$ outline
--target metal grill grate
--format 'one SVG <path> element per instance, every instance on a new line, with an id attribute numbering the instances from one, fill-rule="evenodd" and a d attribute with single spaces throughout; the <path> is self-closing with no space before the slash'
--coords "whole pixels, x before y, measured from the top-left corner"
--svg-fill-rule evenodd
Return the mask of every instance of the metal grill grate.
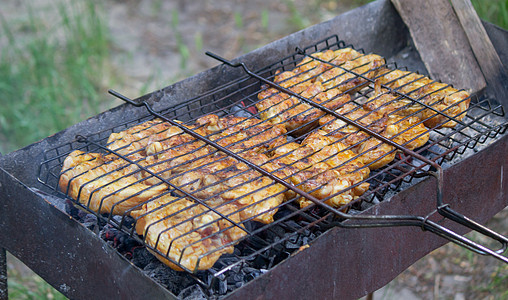
<path id="1" fill-rule="evenodd" d="M 412 91 L 403 94 L 404 85 L 397 88 L 390 87 L 392 81 L 380 84 L 379 80 L 399 67 L 394 63 L 383 63 L 361 74 L 326 61 L 319 63 L 352 76 L 338 85 L 344 87 L 340 92 L 317 106 L 322 111 L 331 112 L 344 123 L 337 131 L 354 126 L 355 132 L 368 132 L 367 136 L 354 143 L 345 144 L 341 151 L 354 151 L 357 156 L 346 159 L 330 170 L 337 170 L 355 161 L 360 156 L 378 149 L 379 140 L 394 146 L 373 160 L 348 173 L 353 173 L 370 166 L 370 174 L 322 197 L 315 197 L 325 184 L 304 186 L 315 177 L 301 183 L 290 182 L 292 177 L 305 172 L 309 168 L 298 169 L 293 173 L 277 174 L 282 169 L 267 166 L 283 157 L 290 156 L 291 152 L 275 157 L 274 151 L 295 143 L 300 145 L 336 119 L 320 124 L 316 117 L 284 130 L 271 123 L 278 115 L 262 118 L 258 107 L 266 98 L 259 96 L 274 86 L 268 82 L 275 81 L 281 72 L 294 70 L 307 57 L 315 58 L 315 53 L 352 47 L 333 36 L 293 54 L 274 64 L 178 105 L 85 137 L 77 137 L 76 141 L 45 151 L 45 161 L 40 165 L 39 181 L 61 196 L 70 199 L 78 206 L 94 214 L 147 247 L 172 268 L 193 273 L 201 284 L 210 287 L 213 283 L 203 278 L 203 269 L 219 281 L 228 272 L 236 272 L 244 266 L 268 269 L 308 244 L 328 228 L 387 197 L 389 193 L 398 191 L 415 178 L 434 175 L 438 166 L 450 162 L 457 157 L 504 132 L 507 125 L 502 107 L 475 95 L 457 102 L 471 101 L 464 117 L 452 116 L 423 101 L 421 97 L 415 98 Z M 380 88 L 386 88 L 395 97 L 381 108 L 402 100 L 407 102 L 397 110 L 414 109 L 393 124 L 399 123 L 426 111 L 432 111 L 431 116 L 419 120 L 393 137 L 386 137 L 369 124 L 362 123 L 363 115 L 355 120 L 347 117 L 380 97 Z M 388 218 L 374 217 L 354 226 L 418 225 L 453 240 L 453 236 L 421 218 L 409 216 L 392 216 Z M 401 145 L 395 142 L 395 137 L 435 119 L 437 115 L 444 117 Z M 312 100 L 294 93 L 295 103 L 284 110 L 291 111 L 303 103 L 312 105 L 290 117 L 304 116 L 316 109 Z M 73 165 L 64 187 L 60 183 L 67 172 L 61 172 L 71 153 L 82 166 L 88 164 L 93 166 L 80 170 Z M 410 143 L 428 133 L 428 142 L 413 150 L 407 148 Z M 349 201 L 336 206 L 331 200 L 346 194 L 353 195 Z M 326 105 L 338 97 L 349 97 L 347 102 L 333 108 Z M 348 135 L 336 135 L 331 146 L 346 142 Z M 378 143 L 361 149 L 361 145 L 373 136 L 378 137 Z M 223 120 L 228 126 L 219 130 L 212 128 L 217 120 Z M 312 73 L 315 68 L 310 68 L 307 80 L 314 80 L 324 72 Z M 277 85 L 275 95 L 292 93 Z M 335 113 L 347 104 L 355 106 L 344 113 Z M 213 122 L 204 122 L 203 116 L 217 115 Z M 373 166 L 388 156 L 394 156 L 381 166 Z M 362 193 L 354 191 L 368 184 L 368 188 Z M 442 127 L 452 120 L 456 125 L 449 128 Z M 116 197 L 117 201 L 108 206 L 108 200 Z M 310 159 L 315 151 L 300 158 Z M 127 130 L 132 130 L 126 137 L 120 135 Z M 303 206 L 301 199 L 312 201 Z M 432 94 L 449 87 L 444 85 Z M 163 159 L 172 149 L 176 152 Z M 238 137 L 234 142 L 228 142 L 229 138 Z M 366 116 L 376 112 L 378 108 L 368 112 Z M 327 131 L 327 137 L 335 132 Z"/>

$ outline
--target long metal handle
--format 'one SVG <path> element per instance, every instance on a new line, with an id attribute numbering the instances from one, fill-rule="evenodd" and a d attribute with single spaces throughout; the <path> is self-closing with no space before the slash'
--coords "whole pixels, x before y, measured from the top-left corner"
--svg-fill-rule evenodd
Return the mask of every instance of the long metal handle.
<path id="1" fill-rule="evenodd" d="M 468 217 L 463 215 L 449 207 L 450 206 L 446 204 L 438 208 L 438 211 L 441 215 L 473 230 L 500 243 L 501 247 L 493 252 L 500 254 L 504 253 L 508 247 L 508 238 L 471 219 Z M 477 253 L 484 254 L 479 252 Z"/>

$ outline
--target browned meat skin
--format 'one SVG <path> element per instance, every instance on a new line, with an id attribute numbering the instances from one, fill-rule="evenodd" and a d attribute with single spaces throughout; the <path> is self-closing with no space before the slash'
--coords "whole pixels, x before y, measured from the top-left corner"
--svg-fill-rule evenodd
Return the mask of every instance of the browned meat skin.
<path id="1" fill-rule="evenodd" d="M 309 79 L 312 81 L 316 81 L 315 77 L 320 74 L 333 67 L 331 64 L 340 65 L 350 60 L 352 60 L 362 55 L 351 48 L 343 48 L 345 49 L 334 50 L 336 51 L 328 50 L 323 52 L 319 52 L 311 54 L 312 57 L 308 56 L 303 59 L 296 67 L 293 71 L 296 74 L 300 74 L 300 80 L 305 80 Z M 326 64 L 319 61 L 316 58 L 326 61 L 331 62 L 330 64 Z"/>
<path id="2" fill-rule="evenodd" d="M 203 127 L 207 132 L 210 139 L 215 141 L 220 145 L 236 152 L 238 151 L 251 150 L 259 152 L 264 152 L 278 146 L 286 141 L 284 136 L 286 129 L 281 125 L 275 125 L 269 122 L 260 120 L 255 118 L 250 118 L 230 116 L 220 118 L 215 115 L 208 115 L 197 120 L 196 123 Z"/>
<path id="3" fill-rule="evenodd" d="M 220 202 L 234 202 L 241 210 L 241 215 L 243 219 L 252 218 L 260 222 L 268 223 L 273 221 L 272 216 L 278 211 L 274 208 L 284 201 L 284 189 L 281 185 L 277 185 L 270 179 L 250 170 L 243 164 L 209 146 L 204 146 L 204 142 L 198 141 L 186 134 L 174 135 L 166 139 L 161 132 L 146 148 L 147 157 L 137 163 L 158 174 L 183 190 L 201 199 L 210 198 Z M 227 117 L 219 118 L 215 115 L 208 115 L 197 120 L 195 129 L 199 129 L 199 133 L 259 165 L 264 163 L 269 159 L 264 155 L 255 151 L 264 152 L 286 141 L 284 136 L 285 128 L 281 125 L 275 125 L 252 118 Z M 150 184 L 157 184 L 161 180 L 151 177 L 144 182 Z M 148 175 L 145 171 L 142 176 Z"/>
<path id="4" fill-rule="evenodd" d="M 272 87 L 267 93 L 258 95 L 258 98 L 266 94 L 271 95 L 266 98 L 259 98 L 263 100 L 255 104 L 260 114 L 261 119 L 269 121 L 274 124 L 283 124 L 288 131 L 292 131 L 296 135 L 300 135 L 316 127 L 319 117 L 323 116 L 324 112 L 319 109 L 317 109 L 295 97 L 279 92 Z M 317 82 L 309 85 L 299 94 L 303 97 L 322 105 L 330 109 L 334 109 L 351 100 L 348 94 L 341 94 L 338 89 L 332 89 L 324 90 L 322 83 Z"/>
<path id="5" fill-rule="evenodd" d="M 154 136 L 163 134 L 166 136 L 170 134 L 174 135 L 182 133 L 180 129 L 158 119 L 147 121 L 117 133 L 112 133 L 109 137 L 107 143 L 108 148 L 115 151 L 119 154 L 129 156 L 137 154 L 138 155 L 145 155 L 139 152 L 147 146 L 152 140 Z"/>
<path id="6" fill-rule="evenodd" d="M 233 253 L 233 247 L 246 233 L 241 224 L 239 214 L 235 212 L 236 208 L 229 205 L 217 206 L 213 208 L 236 224 L 233 224 L 205 206 L 186 199 L 165 195 L 154 199 L 144 204 L 141 209 L 130 213 L 136 220 L 136 230 L 138 234 L 143 236 L 146 243 L 158 252 L 153 251 L 157 258 L 175 270 L 182 271 L 180 267 L 169 260 L 166 256 L 179 264 L 192 271 L 210 269 L 223 253 Z"/>
<path id="7" fill-rule="evenodd" d="M 276 207 L 284 202 L 286 189 L 282 185 L 278 184 L 271 179 L 253 170 L 245 164 L 240 162 L 233 158 L 219 152 L 209 156 L 208 155 L 206 164 L 198 166 L 192 166 L 192 170 L 173 178 L 171 182 L 199 198 L 206 199 L 213 199 L 214 202 L 224 202 L 236 205 L 240 213 L 242 220 L 251 219 L 264 223 L 269 223 L 273 221 L 273 216 L 277 211 Z M 277 169 L 268 162 L 269 158 L 265 155 L 251 151 L 239 152 L 240 156 L 272 173 Z"/>
<path id="8" fill-rule="evenodd" d="M 465 112 L 468 108 L 470 103 L 469 94 L 465 91 L 460 91 L 447 84 L 433 81 L 427 77 L 407 71 L 393 70 L 382 70 L 383 75 L 379 77 L 380 83 L 385 84 L 389 87 L 397 90 L 408 95 L 413 98 L 421 101 L 425 104 L 446 115 L 444 115 L 416 104 L 412 104 L 410 99 L 402 99 L 398 101 L 404 101 L 404 105 L 414 106 L 407 112 L 411 113 L 416 110 L 420 111 L 418 116 L 424 121 L 425 126 L 430 128 L 443 127 L 455 127 L 457 122 L 450 120 L 450 117 L 460 121 L 464 118 Z"/>
<path id="9" fill-rule="evenodd" d="M 327 199 L 326 203 L 336 207 L 343 206 L 362 194 L 368 189 L 368 183 L 362 182 L 369 176 L 369 169 L 364 167 L 360 160 L 355 159 L 355 155 L 351 150 L 346 150 L 346 146 L 332 138 L 325 136 L 326 132 L 312 132 L 301 144 L 289 143 L 275 149 L 273 154 L 275 158 L 274 163 L 279 166 L 292 167 L 292 169 L 286 168 L 285 172 L 290 175 L 290 181 L 304 191 L 308 192 L 312 195 L 319 199 Z M 300 198 L 298 201 L 302 208 L 313 203 L 309 199 Z"/>
<path id="10" fill-rule="evenodd" d="M 363 55 L 352 49 L 346 48 L 334 51 L 329 50 L 312 54 L 312 57 L 307 57 L 292 71 L 286 71 L 275 75 L 274 82 L 308 99 L 331 109 L 335 109 L 351 100 L 346 92 L 354 92 L 368 82 L 362 77 L 375 78 L 377 71 L 385 62 L 383 58 L 375 54 Z M 319 117 L 323 116 L 324 112 L 315 108 L 296 97 L 292 97 L 273 88 L 266 88 L 258 94 L 259 101 L 256 105 L 262 120 L 268 120 L 274 124 L 284 124 L 287 130 L 296 135 L 301 135 L 316 127 Z M 320 62 L 315 57 L 342 67 L 335 67 L 331 64 Z M 362 75 L 360 77 L 346 70 Z"/>
<path id="11" fill-rule="evenodd" d="M 116 160 L 109 162 L 105 160 L 102 154 L 94 153 L 85 153 L 76 149 L 65 158 L 59 181 L 59 186 L 62 191 L 71 197 L 78 200 L 82 204 L 99 213 L 109 213 L 122 215 L 129 212 L 131 209 L 135 209 L 152 197 L 168 189 L 166 185 L 146 185 L 140 181 L 140 175 L 137 167 L 122 160 Z"/>
<path id="12" fill-rule="evenodd" d="M 367 54 L 345 62 L 340 68 L 332 68 L 317 77 L 317 81 L 320 81 L 327 88 L 338 88 L 342 92 L 352 93 L 358 90 L 368 82 L 365 78 L 374 79 L 378 73 L 379 68 L 385 64 L 385 60 L 381 56 L 373 54 Z"/>
<path id="13" fill-rule="evenodd" d="M 420 119 L 414 116 L 401 116 L 394 114 L 390 114 L 382 109 L 382 107 L 376 107 L 377 111 L 371 111 L 353 103 L 348 103 L 341 108 L 337 112 L 383 136 L 391 139 L 395 142 L 410 149 L 414 149 L 423 146 L 429 139 L 428 130 Z M 328 135 L 338 138 L 346 145 L 352 148 L 364 165 L 368 166 L 372 170 L 380 168 L 394 160 L 396 154 L 395 147 L 382 142 L 376 138 L 372 138 L 369 134 L 332 116 L 326 116 L 320 119 L 320 123 L 322 130 L 328 133 Z M 370 99 L 364 107 L 372 107 L 376 100 L 388 94 L 384 94 L 380 97 L 373 96 L 374 100 Z"/>

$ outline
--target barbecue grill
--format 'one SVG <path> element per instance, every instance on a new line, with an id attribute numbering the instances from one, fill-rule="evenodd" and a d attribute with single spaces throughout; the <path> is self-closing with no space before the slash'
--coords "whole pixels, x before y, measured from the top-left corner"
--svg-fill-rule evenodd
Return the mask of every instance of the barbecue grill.
<path id="1" fill-rule="evenodd" d="M 235 298 L 258 296 L 261 290 L 262 297 L 305 298 L 317 294 L 330 297 L 352 298 L 361 296 L 384 285 L 419 258 L 450 240 L 483 254 L 507 260 L 500 254 L 506 246 L 505 239 L 463 216 L 470 216 L 481 224 L 506 206 L 504 169 L 506 140 L 504 134 L 507 124 L 503 112 L 504 98 L 490 98 L 489 88 L 503 83 L 489 82 L 486 89 L 471 96 L 466 118 L 451 117 L 440 111 L 434 112 L 458 124 L 453 128 L 431 128 L 429 142 L 414 151 L 399 145 L 354 121 L 353 125 L 400 150 L 392 163 L 371 173 L 363 182 L 369 182 L 369 190 L 343 207 L 336 208 L 267 171 L 225 147 L 174 120 L 182 121 L 188 126 L 204 115 L 215 114 L 221 117 L 232 115 L 254 118 L 258 112 L 254 110 L 260 92 L 272 86 L 340 119 L 341 115 L 308 99 L 274 84 L 273 79 L 279 71 L 291 70 L 306 57 L 317 59 L 315 52 L 356 46 L 389 58 L 385 66 L 391 69 L 425 70 L 418 53 L 411 44 L 409 33 L 389 1 L 378 1 L 270 44 L 231 62 L 215 54 L 208 53 L 223 64 L 169 87 L 134 100 L 113 92 L 128 103 L 80 123 L 30 146 L 1 157 L 1 178 L 2 228 L 1 244 L 63 293 L 73 298 L 106 297 L 171 297 L 188 295 L 201 290 L 209 296 Z M 62 166 L 66 157 L 75 149 L 91 153 L 111 154 L 140 168 L 161 183 L 169 186 L 168 193 L 175 197 L 183 194 L 245 232 L 241 241 L 231 241 L 229 246 L 236 246 L 233 253 L 223 255 L 209 270 L 192 269 L 147 241 L 135 232 L 134 219 L 126 214 L 114 215 L 94 212 L 88 204 L 74 201 L 67 191 L 59 188 Z M 267 224 L 245 220 L 239 222 L 178 186 L 162 175 L 136 163 L 129 157 L 107 147 L 108 136 L 156 118 L 163 120 L 233 158 L 313 203 L 301 208 L 294 199 L 274 206 L 274 221 Z M 503 243 L 499 251 L 486 248 L 460 236 L 472 228 Z M 364 79 L 360 90 L 356 85 L 352 98 L 359 103 L 376 92 L 376 80 L 349 70 L 355 77 Z M 505 32 L 489 24 L 484 24 L 502 58 Z M 151 258 L 144 246 L 186 272 L 177 272 Z M 434 109 L 405 94 L 398 95 L 429 110 Z M 290 131 L 286 137 L 297 142 L 304 138 Z M 365 20 L 364 29 L 350 24 L 352 20 Z M 355 288 L 350 288 L 350 278 L 355 278 Z M 149 272 L 146 267 L 157 268 L 157 272 Z M 435 232 L 440 237 L 420 230 Z"/>

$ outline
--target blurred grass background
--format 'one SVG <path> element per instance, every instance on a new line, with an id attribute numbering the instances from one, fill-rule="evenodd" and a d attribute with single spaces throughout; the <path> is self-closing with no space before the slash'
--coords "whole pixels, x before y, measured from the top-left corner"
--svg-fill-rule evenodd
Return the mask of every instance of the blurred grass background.
<path id="1" fill-rule="evenodd" d="M 111 66 L 111 35 L 106 21 L 107 13 L 100 1 L 86 0 L 84 1 L 57 1 L 48 6 L 44 10 L 36 9 L 27 1 L 23 2 L 24 17 L 14 20 L 5 18 L 9 11 L 3 11 L 0 3 L 0 152 L 5 154 L 25 146 L 107 109 L 115 104 L 106 93 L 107 88 L 119 84 L 126 79 Z M 36 275 L 9 268 L 9 296 L 13 299 L 61 299 L 65 298 Z M 328 10 L 332 16 L 338 2 L 322 0 L 309 1 L 303 9 L 290 0 L 284 0 L 288 13 L 285 20 L 289 25 L 290 33 L 321 21 L 323 16 L 312 12 Z M 508 29 L 508 0 L 472 0 L 473 4 L 481 18 Z M 201 52 L 204 37 L 198 34 L 194 36 L 194 45 L 186 45 L 179 32 L 179 12 L 174 10 L 172 15 L 167 17 L 172 29 L 176 33 L 180 68 L 185 69 L 190 56 L 189 48 L 195 48 Z M 269 17 L 271 12 L 263 9 L 260 22 L 263 30 L 270 31 Z M 370 2 L 366 0 L 347 0 L 340 4 L 345 8 L 349 9 Z M 238 13 L 232 16 L 238 30 L 245 26 L 244 19 Z M 149 92 L 141 88 L 138 92 L 139 95 Z M 161 3 L 154 0 L 154 6 Z M 47 15 L 54 16 L 48 21 Z M 173 78 L 172 81 L 182 78 Z"/>

